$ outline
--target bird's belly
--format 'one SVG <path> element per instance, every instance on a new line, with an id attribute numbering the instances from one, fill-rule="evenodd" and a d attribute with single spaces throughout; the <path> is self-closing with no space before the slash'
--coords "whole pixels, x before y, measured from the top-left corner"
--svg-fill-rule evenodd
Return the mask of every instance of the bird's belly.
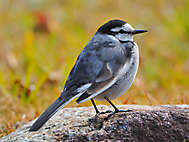
<path id="1" fill-rule="evenodd" d="M 104 98 L 105 96 L 112 100 L 113 99 L 114 99 L 124 94 L 131 86 L 134 80 L 135 76 L 137 72 L 138 64 L 136 61 L 134 65 L 132 63 L 132 66 L 117 80 L 114 85 L 113 85 L 108 89 L 102 93 L 96 96 L 95 99 L 98 100 L 104 100 Z"/>

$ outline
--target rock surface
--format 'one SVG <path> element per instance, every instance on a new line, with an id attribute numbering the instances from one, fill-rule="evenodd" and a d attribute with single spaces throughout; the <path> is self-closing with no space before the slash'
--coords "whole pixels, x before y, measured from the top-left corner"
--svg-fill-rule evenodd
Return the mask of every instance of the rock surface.
<path id="1" fill-rule="evenodd" d="M 110 117 L 106 120 L 107 116 L 111 113 L 102 114 L 95 117 L 95 112 L 92 107 L 70 108 L 66 108 L 61 110 L 42 127 L 39 131 L 35 132 L 30 132 L 28 131 L 30 127 L 34 121 L 28 123 L 23 126 L 19 129 L 12 133 L 7 136 L 0 138 L 0 142 L 15 141 L 41 141 L 39 142 L 48 141 L 88 141 L 115 141 L 142 142 L 189 142 L 189 105 L 161 106 L 152 106 L 130 105 L 125 105 L 123 106 L 117 106 L 123 110 L 131 109 L 134 111 L 126 112 L 121 112 L 114 115 Z M 105 111 L 113 108 L 107 106 L 97 106 L 101 111 Z"/>

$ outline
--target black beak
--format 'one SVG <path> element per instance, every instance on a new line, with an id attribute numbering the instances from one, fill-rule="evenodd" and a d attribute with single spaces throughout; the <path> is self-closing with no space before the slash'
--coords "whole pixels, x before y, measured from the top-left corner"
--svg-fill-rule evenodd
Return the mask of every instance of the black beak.
<path id="1" fill-rule="evenodd" d="M 133 35 L 143 33 L 148 31 L 146 30 L 134 30 L 132 33 Z"/>

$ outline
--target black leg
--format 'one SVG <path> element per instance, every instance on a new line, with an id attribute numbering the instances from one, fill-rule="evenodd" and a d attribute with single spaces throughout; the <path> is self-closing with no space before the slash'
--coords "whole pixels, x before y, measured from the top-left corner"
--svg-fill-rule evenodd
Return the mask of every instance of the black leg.
<path id="1" fill-rule="evenodd" d="M 119 112 L 119 110 L 107 97 L 103 97 L 111 104 L 115 111 L 113 112 Z"/>
<path id="2" fill-rule="evenodd" d="M 93 105 L 96 112 L 96 114 L 100 113 L 97 107 L 96 106 L 94 101 L 92 97 L 91 101 Z"/>
<path id="3" fill-rule="evenodd" d="M 107 97 L 103 97 L 111 104 L 115 111 L 107 116 L 104 120 L 108 120 L 110 117 L 119 112 L 129 112 L 133 110 L 119 110 Z"/>
<path id="4" fill-rule="evenodd" d="M 109 110 L 105 111 L 107 112 L 100 112 L 95 104 L 94 99 L 91 99 L 91 101 L 93 105 L 96 112 L 96 114 L 102 114 L 111 113 L 113 111 Z"/>
<path id="5" fill-rule="evenodd" d="M 128 112 L 133 110 L 119 110 L 107 97 L 104 97 L 112 106 L 114 109 L 115 110 L 114 113 L 123 112 Z"/>

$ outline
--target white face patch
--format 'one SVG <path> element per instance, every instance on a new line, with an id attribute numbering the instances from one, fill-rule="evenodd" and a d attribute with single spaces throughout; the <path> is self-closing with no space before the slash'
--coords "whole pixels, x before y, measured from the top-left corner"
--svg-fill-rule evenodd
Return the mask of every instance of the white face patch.
<path id="1" fill-rule="evenodd" d="M 133 41 L 133 35 L 132 34 L 128 34 L 120 33 L 114 36 L 121 41 Z"/>
<path id="2" fill-rule="evenodd" d="M 114 37 L 120 41 L 133 41 L 133 35 L 131 34 L 129 34 L 121 32 L 119 31 L 124 31 L 129 33 L 130 32 L 134 31 L 134 28 L 129 24 L 127 23 L 125 24 L 121 27 L 116 27 L 111 29 L 112 32 L 116 32 L 117 33 Z"/>
<path id="3" fill-rule="evenodd" d="M 126 23 L 123 27 L 124 31 L 129 31 L 127 32 L 134 31 L 134 29 L 130 24 Z"/>

